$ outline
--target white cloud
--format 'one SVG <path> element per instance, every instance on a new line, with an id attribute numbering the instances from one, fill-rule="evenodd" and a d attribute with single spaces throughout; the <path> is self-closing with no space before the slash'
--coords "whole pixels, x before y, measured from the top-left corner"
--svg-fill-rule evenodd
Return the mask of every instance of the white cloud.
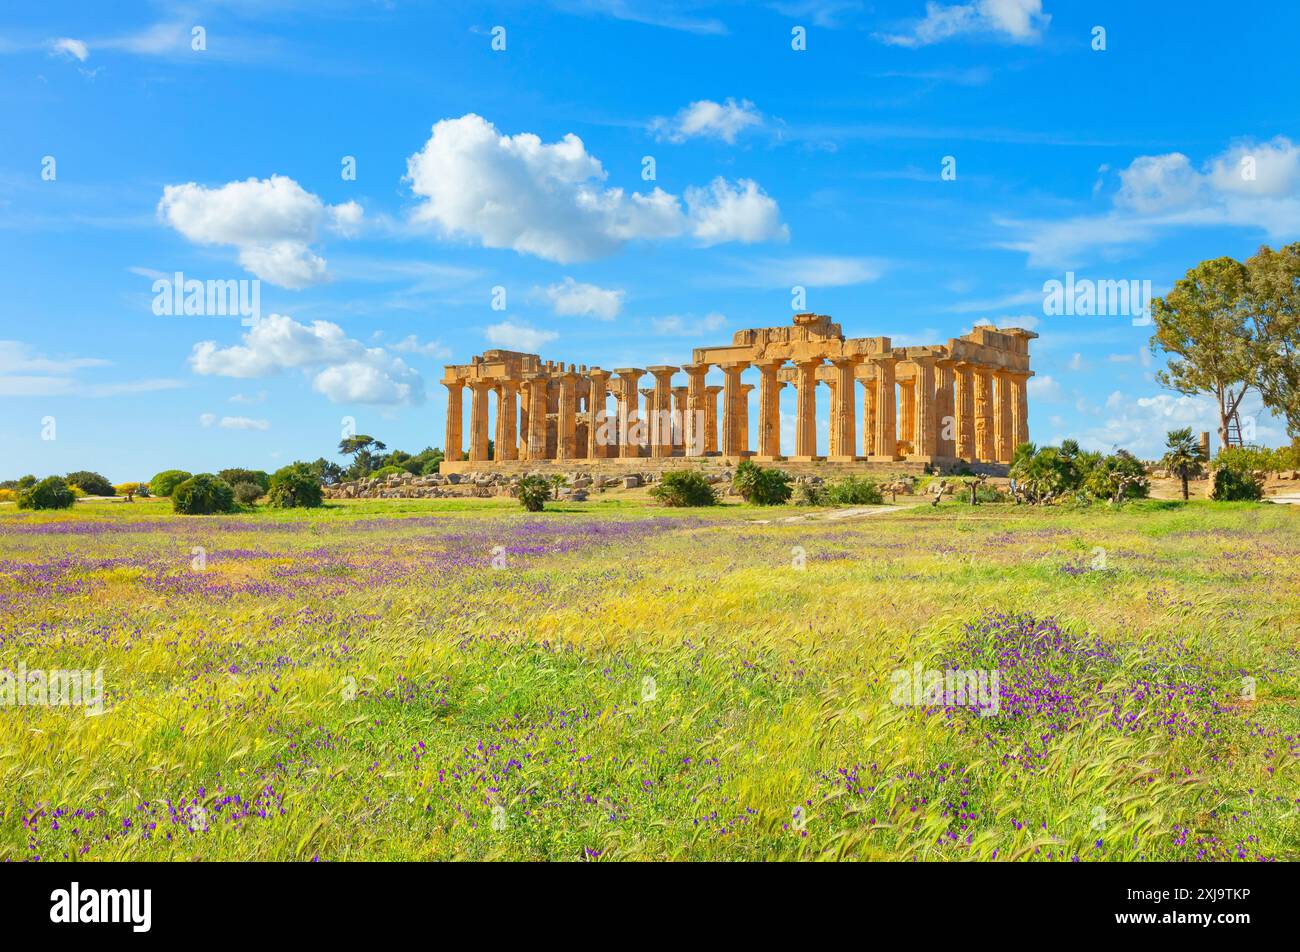
<path id="1" fill-rule="evenodd" d="M 1030 378 L 1026 386 L 1029 396 L 1034 399 L 1049 402 L 1057 402 L 1063 399 L 1063 393 L 1058 382 L 1051 375 L 1037 375 Z"/>
<path id="2" fill-rule="evenodd" d="M 35 351 L 27 344 L 14 340 L 0 340 L 0 397 L 30 397 L 73 396 L 89 398 L 99 398 L 172 389 L 184 386 L 180 381 L 164 378 L 151 378 L 113 383 L 89 383 L 78 378 L 77 371 L 108 366 L 112 362 L 99 358 L 84 358 L 78 357 L 50 358 Z"/>
<path id="3" fill-rule="evenodd" d="M 726 317 L 719 312 L 710 312 L 702 317 L 671 315 L 651 319 L 652 326 L 657 334 L 677 336 L 699 336 L 706 333 L 718 331 L 726 325 Z"/>
<path id="4" fill-rule="evenodd" d="M 413 353 L 427 358 L 440 359 L 451 357 L 451 350 L 437 341 L 420 342 L 415 335 L 410 335 L 391 346 L 393 350 L 404 353 Z"/>
<path id="5" fill-rule="evenodd" d="M 933 44 L 959 36 L 980 35 L 1017 43 L 1030 43 L 1038 41 L 1051 20 L 1050 15 L 1042 13 L 1042 0 L 976 0 L 968 4 L 944 4 L 931 1 L 926 3 L 926 17 L 910 24 L 906 33 L 877 35 L 879 39 L 891 45 L 917 47 Z"/>
<path id="6" fill-rule="evenodd" d="M 714 179 L 708 188 L 688 188 L 685 193 L 692 223 L 691 232 L 704 245 L 733 241 L 750 243 L 773 240 L 786 241 L 789 237 L 788 227 L 781 223 L 777 202 L 765 194 L 754 180 L 740 179 L 734 187 L 720 177 Z"/>
<path id="7" fill-rule="evenodd" d="M 264 390 L 251 395 L 240 393 L 234 395 L 230 398 L 230 402 L 243 405 L 255 405 L 265 402 L 268 393 Z"/>
<path id="8" fill-rule="evenodd" d="M 565 277 L 562 283 L 550 285 L 544 289 L 535 289 L 543 298 L 549 301 L 555 314 L 559 316 L 592 317 L 604 321 L 612 321 L 621 311 L 625 295 L 623 290 L 604 289 L 592 284 L 576 282 L 572 277 Z"/>
<path id="9" fill-rule="evenodd" d="M 1017 239 L 1002 243 L 1001 247 L 1025 252 L 1032 266 L 1065 267 L 1076 265 L 1098 252 L 1113 254 L 1122 249 L 1151 242 L 1161 235 L 1194 227 L 1236 227 L 1262 231 L 1269 240 L 1293 240 L 1300 217 L 1300 145 L 1280 135 L 1266 142 L 1240 141 L 1206 161 L 1199 172 L 1182 153 L 1138 157 L 1118 173 L 1121 186 L 1114 196 L 1113 208 L 1101 214 L 1083 215 L 1061 220 L 1016 221 L 1000 219 L 999 224 L 1019 231 Z"/>
<path id="10" fill-rule="evenodd" d="M 159 218 L 191 241 L 201 244 L 229 245 L 238 249 L 240 264 L 261 279 L 286 288 L 299 289 L 326 279 L 326 262 L 309 247 L 325 227 L 344 235 L 355 234 L 364 212 L 354 201 L 331 207 L 290 178 L 273 174 L 269 179 L 237 181 L 212 189 L 193 183 L 166 186 L 158 207 Z"/>
<path id="11" fill-rule="evenodd" d="M 189 362 L 196 373 L 240 378 L 256 378 L 275 374 L 287 369 L 299 369 L 312 376 L 312 388 L 334 402 L 417 405 L 424 400 L 423 382 L 418 373 L 382 348 L 368 348 L 359 341 L 349 338 L 337 324 L 318 320 L 307 326 L 283 315 L 274 314 L 259 322 L 243 335 L 243 344 L 222 348 L 213 341 L 203 341 L 194 346 Z"/>
<path id="12" fill-rule="evenodd" d="M 408 158 L 407 177 L 413 193 L 422 199 L 411 215 L 414 221 L 435 226 L 448 236 L 468 237 L 486 247 L 508 249 L 565 264 L 611 254 L 628 241 L 678 237 L 689 229 L 705 241 L 748 240 L 775 230 L 776 203 L 750 183 L 740 182 L 735 195 L 719 178 L 708 190 L 687 190 L 690 218 L 683 212 L 681 199 L 656 187 L 646 194 L 602 186 L 607 174 L 598 159 L 588 153 L 581 139 L 571 133 L 549 145 L 533 134 L 501 135 L 493 124 L 473 113 L 437 122 L 422 150 Z"/>
<path id="13" fill-rule="evenodd" d="M 747 129 L 761 127 L 764 121 L 762 115 L 749 100 L 738 101 L 730 97 L 722 104 L 707 99 L 693 102 L 672 117 L 656 117 L 649 126 L 656 137 L 677 143 L 693 138 L 714 138 L 733 144 L 740 133 Z"/>
<path id="14" fill-rule="evenodd" d="M 558 333 L 536 329 L 522 323 L 508 319 L 485 328 L 485 337 L 496 348 L 533 353 L 538 353 L 544 345 L 558 338 Z"/>
<path id="15" fill-rule="evenodd" d="M 71 38 L 58 38 L 50 43 L 51 54 L 60 54 L 72 57 L 84 63 L 89 57 L 89 50 L 87 44 L 82 40 Z"/>
<path id="16" fill-rule="evenodd" d="M 225 429 L 267 431 L 270 427 L 270 422 L 264 419 L 257 419 L 240 416 L 224 416 L 219 419 L 212 413 L 205 413 L 200 415 L 200 422 L 203 427 L 208 428 L 215 425 Z"/>
<path id="17" fill-rule="evenodd" d="M 1168 431 L 1189 426 L 1196 432 L 1207 431 L 1214 432 L 1217 428 L 1217 413 L 1209 397 L 1166 394 L 1136 398 L 1114 390 L 1104 405 L 1113 415 L 1098 426 L 1085 431 L 1079 437 L 1079 443 L 1085 449 L 1110 452 L 1118 448 L 1124 448 L 1144 459 L 1158 458 L 1162 454 Z"/>

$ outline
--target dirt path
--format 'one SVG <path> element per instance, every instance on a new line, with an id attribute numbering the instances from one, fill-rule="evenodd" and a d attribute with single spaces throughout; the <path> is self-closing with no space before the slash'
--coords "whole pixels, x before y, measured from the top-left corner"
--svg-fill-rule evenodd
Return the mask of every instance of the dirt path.
<path id="1" fill-rule="evenodd" d="M 746 520 L 746 524 L 784 524 L 814 521 L 835 521 L 874 516 L 913 509 L 926 504 L 920 503 L 899 505 L 863 506 L 829 510 L 821 510 L 804 514 L 771 519 Z"/>

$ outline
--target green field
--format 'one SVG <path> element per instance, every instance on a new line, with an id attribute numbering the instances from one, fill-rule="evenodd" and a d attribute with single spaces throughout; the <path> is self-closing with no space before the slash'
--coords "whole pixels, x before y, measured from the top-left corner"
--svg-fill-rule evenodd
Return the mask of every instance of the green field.
<path id="1" fill-rule="evenodd" d="M 68 514 L 0 512 L 0 669 L 102 669 L 106 711 L 18 704 L 0 708 L 0 859 L 794 859 L 1279 860 L 1300 856 L 1300 506 L 1150 503 L 1076 510 L 942 504 L 847 520 L 776 521 L 808 510 L 740 507 L 673 511 L 602 499 L 525 516 L 512 500 L 377 502 L 219 517 L 175 517 L 165 501 L 79 505 Z M 999 710 L 986 716 L 971 704 L 895 704 L 893 678 L 919 664 L 926 671 L 997 671 Z"/>

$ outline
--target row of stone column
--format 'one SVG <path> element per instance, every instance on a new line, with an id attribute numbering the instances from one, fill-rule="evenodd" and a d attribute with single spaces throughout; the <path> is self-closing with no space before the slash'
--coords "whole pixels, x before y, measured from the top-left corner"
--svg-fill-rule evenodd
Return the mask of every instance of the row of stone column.
<path id="1" fill-rule="evenodd" d="M 719 362 L 724 379 L 722 387 L 704 384 L 709 364 L 624 369 L 526 375 L 522 380 L 485 378 L 444 382 L 449 391 L 446 445 L 449 459 L 458 459 L 462 451 L 463 389 L 468 386 L 472 393 L 469 460 L 488 461 L 488 403 L 491 392 L 498 396 L 495 438 L 497 460 L 588 459 L 623 457 L 721 454 L 732 459 L 751 454 L 762 461 L 780 459 L 780 393 L 786 382 L 778 378 L 786 360 Z M 890 460 L 906 457 L 962 459 L 973 462 L 1009 462 L 1015 446 L 1028 440 L 1026 374 L 930 356 L 907 357 L 915 372 L 910 378 L 896 380 L 897 355 L 828 358 L 834 373 L 829 380 L 818 380 L 823 358 L 792 362 L 797 395 L 794 460 L 818 459 L 816 426 L 817 384 L 827 383 L 830 396 L 829 460 L 847 461 L 859 458 Z M 751 366 L 759 371 L 757 446 L 750 452 L 749 397 L 754 388 L 740 377 Z M 856 386 L 864 386 L 860 435 L 856 407 Z M 618 403 L 615 418 L 608 418 L 607 399 L 611 391 Z M 867 360 L 875 376 L 860 379 L 855 372 Z M 639 389 L 638 382 L 648 371 L 654 378 L 654 388 Z M 687 375 L 686 387 L 673 387 L 672 378 L 680 370 Z M 579 400 L 577 384 L 581 376 L 587 382 L 585 401 Z M 552 385 L 556 388 L 554 423 L 550 419 Z M 646 397 L 647 416 L 640 416 L 640 397 Z M 723 397 L 720 427 L 718 396 Z"/>

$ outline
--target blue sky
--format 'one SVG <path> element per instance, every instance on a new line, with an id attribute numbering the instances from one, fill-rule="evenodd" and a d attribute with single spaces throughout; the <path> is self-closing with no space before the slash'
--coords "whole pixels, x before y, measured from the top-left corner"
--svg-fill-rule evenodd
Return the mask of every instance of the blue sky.
<path id="1" fill-rule="evenodd" d="M 361 430 L 413 452 L 444 439 L 443 366 L 496 346 L 540 351 L 545 358 L 609 367 L 688 362 L 692 347 L 728 342 L 735 329 L 788 323 L 793 285 L 806 287 L 808 309 L 834 316 L 849 336 L 889 335 L 898 343 L 939 343 L 983 320 L 1034 328 L 1031 438 L 1155 454 L 1167 428 L 1215 429 L 1211 403 L 1160 389 L 1143 328 L 1129 316 L 1045 315 L 1042 285 L 1052 279 L 1149 281 L 1158 295 L 1199 260 L 1300 239 L 1300 134 L 1293 40 L 1300 32 L 1300 6 L 1283 4 L 1225 14 L 1219 4 L 1064 3 L 1051 0 L 674 4 L 604 1 L 494 4 L 199 1 L 187 3 L 9 5 L 0 21 L 0 422 L 1 478 L 91 468 L 119 480 L 146 479 L 161 468 L 272 467 L 332 453 L 346 416 Z M 235 317 L 155 314 L 153 282 L 179 273 L 200 281 L 259 280 L 261 322 L 250 328 Z M 1283 430 L 1252 402 L 1260 443 L 1282 443 Z"/>

